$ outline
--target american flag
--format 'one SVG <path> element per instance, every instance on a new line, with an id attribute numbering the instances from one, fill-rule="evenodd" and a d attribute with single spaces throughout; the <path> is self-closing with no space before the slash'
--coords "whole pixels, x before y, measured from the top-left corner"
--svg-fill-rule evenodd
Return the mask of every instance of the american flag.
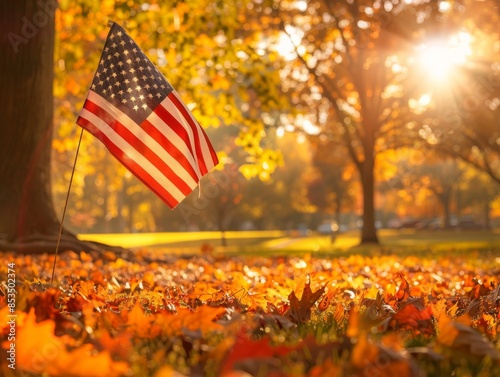
<path id="1" fill-rule="evenodd" d="M 177 93 L 120 25 L 113 23 L 107 38 L 99 64 L 81 113 L 76 123 L 101 140 L 114 156 L 129 170 L 162 199 L 172 209 L 195 188 L 202 176 L 208 173 L 218 162 L 216 154 L 206 134 Z"/>

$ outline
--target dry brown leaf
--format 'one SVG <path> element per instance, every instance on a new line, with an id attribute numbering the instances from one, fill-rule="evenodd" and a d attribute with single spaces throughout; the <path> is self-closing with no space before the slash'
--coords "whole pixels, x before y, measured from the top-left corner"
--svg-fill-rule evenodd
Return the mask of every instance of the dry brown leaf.
<path id="1" fill-rule="evenodd" d="M 307 322 L 310 318 L 311 314 L 311 309 L 323 294 L 326 286 L 324 286 L 313 293 L 310 287 L 310 282 L 307 282 L 305 286 L 300 301 L 292 290 L 288 298 L 290 303 L 290 307 L 285 314 L 291 320 L 296 323 L 303 323 Z"/>

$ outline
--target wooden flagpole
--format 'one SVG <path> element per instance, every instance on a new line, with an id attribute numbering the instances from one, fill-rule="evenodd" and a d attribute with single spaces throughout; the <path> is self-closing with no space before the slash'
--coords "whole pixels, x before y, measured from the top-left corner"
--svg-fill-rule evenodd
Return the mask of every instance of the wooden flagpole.
<path id="1" fill-rule="evenodd" d="M 60 223 L 60 227 L 56 246 L 55 255 L 52 272 L 51 283 L 52 284 L 54 279 L 56 263 L 61 239 L 62 238 L 63 226 L 67 208 L 72 184 L 75 170 L 78 157 L 84 129 L 82 127 L 78 143 L 75 157 L 73 165 L 70 179 L 67 192 L 64 206 L 62 216 Z"/>

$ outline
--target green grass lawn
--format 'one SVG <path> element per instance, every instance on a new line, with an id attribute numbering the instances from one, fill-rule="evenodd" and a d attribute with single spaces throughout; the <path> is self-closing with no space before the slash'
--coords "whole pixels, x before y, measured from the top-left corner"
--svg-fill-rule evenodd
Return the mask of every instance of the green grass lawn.
<path id="1" fill-rule="evenodd" d="M 409 251 L 413 252 L 430 250 L 437 251 L 469 250 L 471 249 L 500 248 L 500 229 L 485 231 L 479 230 L 463 231 L 449 230 L 431 231 L 406 229 L 402 230 L 393 230 L 385 229 L 379 231 L 380 246 L 367 245 L 359 246 L 360 236 L 358 231 L 351 231 L 338 234 L 333 240 L 328 236 L 315 234 L 306 236 L 301 236 L 297 234 L 289 234 L 284 231 L 231 231 L 225 232 L 227 247 L 221 247 L 221 232 L 188 232 L 116 234 L 83 234 L 79 236 L 83 240 L 95 241 L 130 248 L 155 248 L 169 252 L 184 253 L 198 253 L 204 245 L 209 245 L 217 251 L 231 253 L 243 253 L 252 252 L 260 254 L 305 253 L 336 253 L 355 252 L 359 253 L 388 250 L 402 252 Z"/>

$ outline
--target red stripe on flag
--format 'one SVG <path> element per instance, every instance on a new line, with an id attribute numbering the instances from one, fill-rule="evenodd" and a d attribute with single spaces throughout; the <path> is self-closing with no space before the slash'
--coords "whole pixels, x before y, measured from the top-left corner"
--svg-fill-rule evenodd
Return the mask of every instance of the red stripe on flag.
<path id="1" fill-rule="evenodd" d="M 205 145 L 208 150 L 210 157 L 206 155 L 206 149 L 203 154 L 203 159 L 206 164 L 210 162 L 211 163 L 206 166 L 208 170 L 207 172 L 217 165 L 219 162 L 217 155 L 204 129 L 200 125 L 189 110 L 188 110 L 186 106 L 175 91 L 173 91 L 172 94 L 175 98 L 178 103 L 178 105 L 182 107 L 187 114 L 188 115 L 188 119 L 194 122 L 194 127 L 203 135 L 198 140 L 202 139 L 205 141 Z M 202 143 L 199 144 L 202 145 Z"/>
<path id="2" fill-rule="evenodd" d="M 190 137 L 187 131 L 171 113 L 164 107 L 160 104 L 154 111 L 164 123 L 166 123 L 184 142 L 186 146 L 189 150 L 193 158 L 196 156 L 189 141 Z"/>
<path id="3" fill-rule="evenodd" d="M 200 125 L 194 122 L 193 119 L 181 102 L 178 99 L 173 92 L 168 95 L 168 97 L 174 105 L 181 113 L 184 118 L 188 123 L 193 133 L 194 138 L 193 143 L 194 142 L 196 150 L 196 157 L 200 168 L 200 172 L 204 175 L 208 173 L 208 169 L 206 165 L 202 149 L 201 150 L 199 130 L 200 130 L 205 134 Z"/>
<path id="4" fill-rule="evenodd" d="M 112 154 L 131 172 L 157 195 L 172 209 L 179 203 L 172 195 L 147 172 L 138 164 L 127 156 L 125 152 L 115 145 L 114 142 L 103 133 L 92 123 L 80 116 L 77 121 L 80 126 L 88 130 L 103 143 Z"/>
<path id="5" fill-rule="evenodd" d="M 139 138 L 126 127 L 115 119 L 106 111 L 92 101 L 88 100 L 85 105 L 84 108 L 103 120 L 112 128 L 137 151 L 142 155 L 161 171 L 165 177 L 175 185 L 184 195 L 188 195 L 193 189 L 181 178 L 152 150 Z"/>
<path id="6" fill-rule="evenodd" d="M 197 182 L 200 180 L 197 173 L 194 169 L 191 163 L 181 151 L 161 132 L 151 123 L 147 119 L 141 124 L 141 128 L 146 132 L 161 145 L 165 148 L 172 157 L 177 160 L 191 177 Z M 164 124 L 166 128 L 167 128 L 173 132 L 176 132 L 168 124 Z"/>

